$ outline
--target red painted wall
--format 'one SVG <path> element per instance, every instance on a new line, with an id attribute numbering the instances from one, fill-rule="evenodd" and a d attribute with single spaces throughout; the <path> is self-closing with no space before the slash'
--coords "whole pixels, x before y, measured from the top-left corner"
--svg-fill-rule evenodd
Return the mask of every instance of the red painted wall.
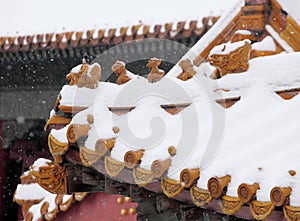
<path id="1" fill-rule="evenodd" d="M 112 195 L 100 192 L 98 193 L 89 193 L 86 197 L 82 202 L 77 202 L 70 207 L 66 212 L 60 212 L 54 220 L 57 221 L 132 221 L 136 220 L 136 213 L 132 214 L 129 213 L 130 208 L 136 209 L 137 203 L 130 202 L 126 202 L 124 196 L 116 195 Z M 126 210 L 126 215 L 122 215 L 121 212 L 122 209 Z M 118 203 L 116 199 L 121 198 L 122 203 Z"/>
<path id="2" fill-rule="evenodd" d="M 3 218 L 4 214 L 4 206 L 5 200 L 4 196 L 5 194 L 5 190 L 4 188 L 6 184 L 7 176 L 7 165 L 8 155 L 7 151 L 2 148 L 2 135 L 3 135 L 2 131 L 3 125 L 3 121 L 0 120 L 0 220 Z"/>

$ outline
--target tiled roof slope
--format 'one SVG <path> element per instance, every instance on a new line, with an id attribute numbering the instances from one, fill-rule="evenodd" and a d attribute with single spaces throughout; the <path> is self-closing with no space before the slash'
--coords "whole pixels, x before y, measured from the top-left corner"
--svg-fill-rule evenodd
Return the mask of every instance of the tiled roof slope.
<path id="1" fill-rule="evenodd" d="M 217 21 L 218 17 L 204 17 L 201 23 L 198 21 L 183 21 L 176 23 L 168 23 L 160 25 L 158 24 L 154 26 L 144 25 L 125 26 L 118 29 L 109 29 L 89 30 L 77 32 L 53 33 L 46 33 L 27 36 L 14 36 L 10 37 L 0 36 L 0 52 L 11 52 L 37 50 L 60 49 L 65 49 L 69 47 L 92 46 L 111 44 L 118 44 L 124 42 L 146 38 L 154 38 L 171 39 L 169 40 L 177 39 L 181 37 L 186 38 L 193 35 L 200 36 L 213 24 Z"/>
<path id="2" fill-rule="evenodd" d="M 198 206 L 204 206 L 214 199 L 221 199 L 221 208 L 224 213 L 231 215 L 239 212 L 245 203 L 249 203 L 252 216 L 259 220 L 270 216 L 272 220 L 276 220 L 273 211 L 276 206 L 284 206 L 283 210 L 288 221 L 294 215 L 300 202 L 297 196 L 298 186 L 295 178 L 299 169 L 296 155 L 290 155 L 296 152 L 298 140 L 296 135 L 298 118 L 297 110 L 299 105 L 299 81 L 299 52 L 255 58 L 249 61 L 249 68 L 237 74 L 228 74 L 217 80 L 211 80 L 205 76 L 207 70 L 204 64 L 198 68 L 193 66 L 196 74 L 186 81 L 167 75 L 159 81 L 151 84 L 144 78 L 135 76 L 131 73 L 124 73 L 130 76 L 129 81 L 119 85 L 103 82 L 97 83 L 93 89 L 75 85 L 64 86 L 57 108 L 65 112 L 77 113 L 66 127 L 58 130 L 52 129 L 49 136 L 49 144 L 50 150 L 58 163 L 61 161 L 59 155 L 68 152 L 69 145 L 74 145 L 86 135 L 85 143 L 79 142 L 79 155 L 83 165 L 94 168 L 107 176 L 143 186 L 160 179 L 162 191 L 169 197 L 177 197 L 184 193 L 185 188 L 189 189 L 191 196 L 184 199 L 192 201 Z M 212 117 L 209 111 L 211 107 L 219 113 L 225 110 L 211 99 L 219 96 L 221 90 L 225 97 L 231 98 L 234 93 L 240 98 L 232 107 L 225 109 L 226 129 L 215 158 L 209 164 L 204 163 L 210 135 Z M 122 141 L 122 132 L 128 133 L 127 128 L 118 123 L 121 118 L 130 119 L 130 126 L 134 132 L 144 136 L 147 119 L 158 116 L 165 121 L 165 136 L 163 140 L 149 149 L 142 143 L 132 146 Z M 169 104 L 162 98 L 144 100 L 132 104 L 128 98 L 118 100 L 121 92 L 127 88 L 145 88 L 152 89 L 160 94 L 164 93 L 162 89 L 174 82 L 188 92 L 188 97 L 179 90 L 169 95 L 169 99 L 175 103 Z M 198 140 L 194 149 L 187 153 L 183 150 L 188 147 L 180 145 L 179 116 L 193 117 L 193 108 L 196 112 L 199 122 L 196 136 Z M 206 95 L 198 88 L 196 79 L 212 85 L 211 94 Z M 248 40 L 230 45 L 231 51 L 239 53 L 240 48 L 247 48 Z M 92 75 L 83 71 L 85 65 L 81 65 L 71 71 L 76 75 Z M 282 92 L 287 95 L 294 89 L 294 96 L 278 96 Z M 94 64 L 89 68 L 90 72 L 98 65 Z M 79 98 L 84 94 L 90 100 Z M 191 127 L 184 130 L 191 132 Z M 207 96 L 211 102 L 207 103 Z M 267 71 L 264 66 L 270 67 Z M 71 105 L 75 99 L 76 104 Z M 217 47 L 214 51 L 219 52 Z M 264 157 L 270 155 L 269 159 Z"/>

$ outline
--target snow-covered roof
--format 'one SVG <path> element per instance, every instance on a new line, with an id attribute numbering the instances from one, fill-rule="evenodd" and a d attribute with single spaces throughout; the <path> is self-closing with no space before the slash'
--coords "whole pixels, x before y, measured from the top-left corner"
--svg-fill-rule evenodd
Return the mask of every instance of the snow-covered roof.
<path id="1" fill-rule="evenodd" d="M 94 29 L 99 29 L 118 28 L 122 26 L 129 26 L 143 24 L 153 26 L 157 24 L 163 24 L 167 22 L 172 22 L 176 23 L 180 21 L 202 20 L 204 16 L 220 15 L 226 8 L 230 8 L 236 0 L 229 0 L 225 2 L 222 0 L 214 0 L 209 4 L 205 1 L 189 0 L 185 2 L 177 1 L 163 1 L 155 0 L 150 2 L 146 5 L 137 0 L 128 2 L 117 0 L 112 2 L 106 1 L 95 1 L 91 0 L 83 2 L 78 0 L 70 2 L 64 2 L 57 0 L 52 1 L 45 5 L 36 0 L 30 0 L 25 2 L 13 0 L 4 2 L 2 7 L 6 9 L 14 9 L 14 14 L 9 10 L 4 10 L 0 17 L 0 36 L 19 36 L 49 33 L 59 33 L 73 31 L 80 31 Z M 53 14 L 45 15 L 45 10 Z"/>
<path id="2" fill-rule="evenodd" d="M 300 66 L 298 61 L 299 59 L 299 52 L 295 53 L 285 54 L 255 58 L 249 61 L 250 65 L 249 70 L 241 74 L 233 74 L 227 75 L 218 80 L 218 88 L 222 88 L 228 90 L 228 94 L 235 92 L 238 92 L 239 96 L 242 96 L 252 85 L 257 84 L 268 88 L 273 91 L 288 90 L 286 89 L 300 88 L 300 75 L 299 71 Z M 227 92 L 222 95 L 228 98 Z M 266 72 L 266 67 L 269 69 Z"/>
<path id="3" fill-rule="evenodd" d="M 97 147 L 99 140 L 113 140 L 113 147 L 105 159 L 123 163 L 128 152 L 144 149 L 140 161 L 139 168 L 146 171 L 152 171 L 154 161 L 165 162 L 170 159 L 172 164 L 168 167 L 167 174 L 168 178 L 180 182 L 181 178 L 181 172 L 186 169 L 200 168 L 201 174 L 197 183 L 197 188 L 206 189 L 209 178 L 228 176 L 232 177 L 225 195 L 232 197 L 238 197 L 237 190 L 242 183 L 258 183 L 260 187 L 256 194 L 257 200 L 263 202 L 270 201 L 270 192 L 272 188 L 277 186 L 292 187 L 290 206 L 300 206 L 300 201 L 296 196 L 300 187 L 294 177 L 290 175 L 289 171 L 300 171 L 300 165 L 295 154 L 299 140 L 297 136 L 299 115 L 297 111 L 300 103 L 299 95 L 290 100 L 283 100 L 275 91 L 300 88 L 299 64 L 300 52 L 261 57 L 250 60 L 248 70 L 242 73 L 229 74 L 217 80 L 213 80 L 207 77 L 206 68 L 193 66 L 196 73 L 194 77 L 186 81 L 179 80 L 176 76 L 170 75 L 155 83 L 149 83 L 146 78 L 136 76 L 126 83 L 121 85 L 107 82 L 100 82 L 97 88 L 90 91 L 90 104 L 86 104 L 87 109 L 76 114 L 69 125 L 89 125 L 86 141 L 80 147 L 84 157 L 84 151 L 91 153 L 97 153 Z M 62 97 L 78 93 L 78 97 L 74 97 L 64 105 L 77 105 L 80 100 L 86 102 L 84 98 L 80 98 L 81 90 L 91 90 L 86 88 L 79 88 L 75 85 L 72 90 L 66 90 L 67 86 L 63 86 Z M 214 101 L 223 97 L 232 97 L 234 94 L 241 99 L 230 108 L 225 109 Z M 163 105 L 178 104 L 189 104 L 177 114 L 171 114 L 164 109 Z M 218 136 L 218 143 L 211 143 L 212 134 L 216 127 L 222 126 L 214 121 L 217 116 L 224 122 L 223 128 Z M 259 44 L 254 44 L 258 50 L 274 49 L 272 40 L 269 36 Z M 69 135 L 67 129 L 51 130 L 52 135 L 58 140 Z M 111 107 L 134 107 L 121 116 L 112 111 Z M 246 42 L 242 41 L 227 46 L 232 49 L 228 53 Z M 171 156 L 169 150 L 172 146 L 176 148 L 176 155 Z M 113 131 L 114 126 L 118 128 L 118 132 Z M 210 148 L 214 148 L 216 153 L 212 153 Z M 88 120 L 89 116 L 93 116 L 93 120 Z M 212 50 L 217 51 L 222 45 Z M 90 161 L 91 166 L 96 161 Z M 90 158 L 84 159 L 89 163 Z"/>
<path id="4" fill-rule="evenodd" d="M 293 159 L 293 153 L 297 152 L 297 147 L 298 139 L 296 133 L 291 132 L 299 127 L 295 122 L 299 115 L 296 110 L 300 104 L 300 97 L 297 96 L 290 100 L 284 100 L 275 93 L 275 89 L 285 86 L 285 89 L 290 88 L 300 88 L 298 71 L 300 67 L 295 61 L 300 59 L 300 53 L 291 53 L 259 58 L 254 59 L 250 61 L 250 67 L 247 72 L 225 76 L 218 81 L 219 86 L 230 85 L 231 89 L 240 89 L 241 100 L 237 102 L 234 106 L 226 110 L 226 129 L 218 156 L 214 160 L 208 167 L 202 170 L 200 178 L 197 185 L 202 188 L 206 188 L 208 179 L 215 176 L 231 175 L 231 180 L 226 194 L 232 196 L 237 196 L 237 192 L 238 186 L 242 183 L 259 183 L 261 188 L 257 193 L 257 200 L 262 201 L 270 201 L 270 190 L 276 186 L 291 186 L 296 187 L 292 192 L 292 196 L 297 195 L 298 187 L 293 177 L 289 175 L 288 171 L 293 170 L 298 171 L 300 168 L 297 159 Z M 291 197 L 291 205 L 298 206 L 300 202 L 296 197 Z"/>
<path id="5" fill-rule="evenodd" d="M 276 51 L 276 45 L 273 39 L 271 38 L 273 37 L 268 36 L 266 37 L 260 42 L 259 42 L 252 44 L 252 49 L 260 50 L 265 51 Z"/>
<path id="6" fill-rule="evenodd" d="M 297 160 L 298 132 L 300 97 L 295 95 L 290 99 L 284 99 L 278 95 L 279 91 L 296 90 L 299 94 L 300 82 L 299 67 L 300 52 L 294 52 L 278 40 L 278 36 L 272 32 L 271 28 L 266 28 L 270 35 L 259 42 L 252 44 L 254 50 L 282 53 L 278 55 L 259 57 L 249 60 L 249 69 L 241 73 L 229 73 L 221 78 L 214 80 L 208 77 L 215 71 L 206 61 L 198 67 L 188 62 L 196 58 L 231 21 L 239 13 L 244 1 L 236 1 L 233 8 L 226 13 L 206 35 L 158 82 L 150 83 L 144 78 L 127 71 L 124 76 L 130 79 L 121 85 L 107 82 L 99 82 L 95 88 L 88 88 L 76 85 L 65 85 L 61 91 L 61 97 L 58 109 L 81 107 L 81 111 L 66 111 L 67 114 L 76 113 L 71 122 L 62 129 L 52 129 L 49 137 L 60 142 L 65 146 L 84 136 L 80 141 L 79 149 L 81 161 L 85 165 L 98 167 L 104 164 L 105 171 L 102 167 L 99 171 L 117 179 L 120 172 L 127 166 L 134 180 L 127 177 L 125 182 L 132 182 L 142 184 L 160 179 L 163 191 L 169 196 L 176 196 L 186 187 L 197 188 L 208 192 L 210 201 L 212 197 L 219 198 L 224 191 L 225 196 L 238 201 L 237 210 L 242 206 L 243 202 L 239 194 L 239 189 L 242 184 L 249 185 L 255 184 L 259 187 L 254 192 L 256 198 L 250 202 L 250 209 L 253 216 L 258 219 L 260 214 L 255 214 L 266 202 L 270 211 L 263 214 L 264 218 L 271 213 L 275 206 L 270 195 L 275 187 L 288 188 L 289 192 L 285 197 L 290 196 L 290 201 L 283 206 L 286 211 L 288 206 L 300 207 L 299 195 L 300 185 L 297 178 L 300 165 Z M 211 53 L 221 53 L 225 57 L 250 41 L 245 40 L 233 43 L 224 42 L 226 47 L 220 45 L 213 48 Z M 213 191 L 209 186 L 211 179 L 223 180 L 221 194 L 215 197 Z M 188 186 L 182 175 L 185 170 L 198 170 L 198 175 Z M 238 98 L 232 107 L 224 109 L 219 103 L 223 98 L 227 99 Z M 161 175 L 156 177 L 157 162 L 167 166 Z M 178 78 L 179 74 L 195 73 L 191 78 L 185 81 Z M 135 156 L 127 157 L 130 152 L 139 157 L 137 161 L 130 162 Z M 185 68 L 179 63 L 186 60 Z M 235 59 L 229 59 L 228 66 L 236 64 L 229 63 Z M 277 43 L 283 48 L 279 51 Z M 79 72 L 76 67 L 73 72 Z M 167 111 L 173 108 L 177 111 Z M 103 164 L 96 163 L 104 160 Z M 171 194 L 174 189 L 179 190 Z"/>

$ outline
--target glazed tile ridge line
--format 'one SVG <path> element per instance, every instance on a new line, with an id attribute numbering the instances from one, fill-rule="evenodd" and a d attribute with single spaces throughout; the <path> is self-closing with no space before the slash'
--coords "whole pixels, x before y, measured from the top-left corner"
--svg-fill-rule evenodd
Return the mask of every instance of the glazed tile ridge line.
<path id="1" fill-rule="evenodd" d="M 176 30 L 172 30 L 172 23 L 166 23 L 162 25 L 154 25 L 154 32 L 151 32 L 151 26 L 147 25 L 142 26 L 140 25 L 134 25 L 130 27 L 122 27 L 118 28 L 119 36 L 115 35 L 117 29 L 113 28 L 105 30 L 103 29 L 96 30 L 92 29 L 84 31 L 71 31 L 60 33 L 50 33 L 30 35 L 24 36 L 0 37 L 0 51 L 25 51 L 29 50 L 24 45 L 30 45 L 30 48 L 34 47 L 36 51 L 38 49 L 49 48 L 47 47 L 65 49 L 70 43 L 74 48 L 78 45 L 84 46 L 88 44 L 95 45 L 99 44 L 103 40 L 106 42 L 110 40 L 114 40 L 116 37 L 116 42 L 119 42 L 118 38 L 127 36 L 132 35 L 143 35 L 144 38 L 149 37 L 158 37 L 163 38 L 168 35 L 171 31 L 173 32 Z M 176 31 L 178 35 L 183 30 L 185 37 L 190 36 L 193 32 L 197 30 L 198 25 L 199 21 L 189 21 L 189 25 L 188 30 L 184 28 L 186 22 L 177 21 L 177 27 Z M 220 17 L 214 17 L 213 22 L 215 22 Z M 138 34 L 139 29 L 143 29 L 142 34 Z M 206 25 L 202 23 L 202 27 Z M 128 33 L 129 29 L 131 31 Z"/>

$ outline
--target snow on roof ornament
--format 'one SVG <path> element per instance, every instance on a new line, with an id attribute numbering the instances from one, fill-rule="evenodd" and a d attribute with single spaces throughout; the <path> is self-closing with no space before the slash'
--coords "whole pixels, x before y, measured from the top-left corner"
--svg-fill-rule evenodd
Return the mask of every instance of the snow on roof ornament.
<path id="1" fill-rule="evenodd" d="M 66 172 L 65 167 L 46 159 L 39 158 L 31 168 L 30 171 L 35 178 L 36 176 L 37 182 L 38 184 L 46 190 L 52 193 L 58 193 L 63 194 L 67 193 L 67 189 Z M 42 161 L 42 163 L 40 162 L 37 163 L 37 161 Z"/>
<path id="2" fill-rule="evenodd" d="M 101 68 L 99 64 L 95 63 L 91 65 L 87 64 L 87 60 L 88 59 L 84 58 L 82 60 L 82 64 L 77 66 L 71 70 L 71 72 L 65 77 L 68 79 L 69 83 L 70 86 L 75 85 L 76 85 L 80 88 L 84 87 L 88 88 L 93 89 L 98 87 L 98 83 L 101 77 Z"/>
<path id="3" fill-rule="evenodd" d="M 249 63 L 248 63 L 250 55 L 251 47 L 250 40 L 246 39 L 248 40 L 245 40 L 233 43 L 227 43 L 216 46 L 212 49 L 209 55 L 208 60 L 211 65 L 217 68 L 218 73 L 215 74 L 216 77 L 221 77 L 227 74 L 232 73 L 238 73 L 247 71 L 249 67 Z"/>

